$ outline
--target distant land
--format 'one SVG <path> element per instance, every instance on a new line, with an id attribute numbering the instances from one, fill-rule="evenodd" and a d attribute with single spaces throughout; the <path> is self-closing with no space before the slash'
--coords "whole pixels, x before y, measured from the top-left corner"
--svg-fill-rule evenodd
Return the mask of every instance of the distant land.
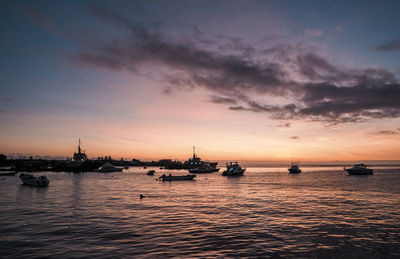
<path id="1" fill-rule="evenodd" d="M 374 166 L 400 166 L 400 160 L 330 160 L 324 161 L 302 160 L 298 160 L 304 166 L 323 166 L 321 167 L 352 165 L 355 163 L 362 162 L 369 165 Z M 253 160 L 233 159 L 231 160 L 225 160 L 227 159 L 218 160 L 219 166 L 223 166 L 227 163 L 234 161 L 238 162 L 244 166 L 251 167 L 273 167 L 284 166 L 296 161 L 297 163 L 297 160 Z M 8 160 L 30 159 L 30 157 L 35 160 L 66 160 L 71 157 L 65 156 L 35 155 L 27 154 L 11 153 L 6 155 Z M 164 158 L 154 159 L 130 159 L 126 158 L 112 157 L 114 161 L 124 161 L 128 162 L 137 161 L 141 162 L 137 166 L 147 165 L 151 165 L 152 162 L 157 166 L 159 165 L 159 161 L 168 160 L 183 162 L 187 160 L 183 159 Z M 89 160 L 97 160 L 99 157 L 90 157 Z M 210 160 L 216 160 L 215 158 Z"/>

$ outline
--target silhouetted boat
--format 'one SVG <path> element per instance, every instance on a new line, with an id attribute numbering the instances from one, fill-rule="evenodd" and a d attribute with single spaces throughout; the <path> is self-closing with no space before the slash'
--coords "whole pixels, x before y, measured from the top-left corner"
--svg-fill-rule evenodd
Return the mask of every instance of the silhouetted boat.
<path id="1" fill-rule="evenodd" d="M 73 157 L 73 161 L 79 162 L 83 162 L 87 160 L 87 155 L 86 155 L 84 150 L 81 149 L 81 142 L 79 137 L 78 146 L 78 152 L 76 153 L 74 153 Z"/>
<path id="2" fill-rule="evenodd" d="M 220 170 L 215 168 L 214 168 L 209 165 L 209 164 L 206 163 L 198 167 L 192 169 L 188 169 L 189 172 L 195 174 L 200 173 L 198 174 L 205 173 L 210 173 L 217 172 Z"/>
<path id="3" fill-rule="evenodd" d="M 158 178 L 163 180 L 161 181 L 173 181 L 188 180 L 192 180 L 197 176 L 195 175 L 176 176 L 172 176 L 170 173 L 168 176 L 164 174 Z"/>
<path id="4" fill-rule="evenodd" d="M 227 170 L 223 171 L 222 176 L 243 176 L 243 175 L 246 170 L 246 169 L 241 168 L 238 164 L 238 162 L 232 163 L 231 161 L 228 165 L 228 163 L 226 164 Z"/>
<path id="5" fill-rule="evenodd" d="M 14 176 L 18 173 L 15 171 L 13 172 L 2 172 L 1 171 L 0 176 Z"/>
<path id="6" fill-rule="evenodd" d="M 147 175 L 154 175 L 155 171 L 156 170 L 149 170 L 147 173 Z"/>
<path id="7" fill-rule="evenodd" d="M 349 175 L 371 175 L 373 174 L 373 170 L 366 167 L 368 166 L 362 163 L 360 164 L 356 164 L 351 168 L 344 168 L 345 172 L 346 170 Z"/>
<path id="8" fill-rule="evenodd" d="M 302 173 L 301 169 L 300 169 L 298 164 L 300 163 L 298 162 L 294 163 L 293 161 L 291 165 L 292 166 L 288 169 L 289 171 L 289 173 L 293 174 L 297 174 Z"/>
<path id="9" fill-rule="evenodd" d="M 37 178 L 30 174 L 21 173 L 20 175 L 20 179 L 21 179 L 24 185 L 27 185 L 39 187 L 47 187 L 49 184 L 49 180 L 44 176 L 40 176 Z"/>
<path id="10" fill-rule="evenodd" d="M 108 162 L 106 163 L 98 169 L 97 168 L 96 172 L 104 173 L 117 172 L 122 172 L 123 168 L 118 167 L 114 167 L 111 163 Z"/>
<path id="11" fill-rule="evenodd" d="M 218 162 L 216 162 L 202 161 L 200 157 L 196 155 L 195 151 L 195 147 L 193 147 L 193 156 L 183 163 L 176 161 L 171 162 L 164 166 L 165 169 L 194 169 L 200 167 L 201 167 L 204 165 L 208 165 L 213 168 L 216 169 Z"/>

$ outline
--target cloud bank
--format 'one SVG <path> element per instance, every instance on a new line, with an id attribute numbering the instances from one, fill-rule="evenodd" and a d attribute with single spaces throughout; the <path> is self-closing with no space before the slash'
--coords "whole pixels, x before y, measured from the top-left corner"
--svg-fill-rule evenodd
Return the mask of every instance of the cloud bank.
<path id="1" fill-rule="evenodd" d="M 192 34 L 177 38 L 128 19 L 118 14 L 108 7 L 100 5 L 91 5 L 89 11 L 91 15 L 118 29 L 126 32 L 128 36 L 120 39 L 113 39 L 107 44 L 100 44 L 89 49 L 82 49 L 72 60 L 81 64 L 117 71 L 125 70 L 136 73 L 142 68 L 148 66 L 159 69 L 169 89 L 195 88 L 199 87 L 207 89 L 211 93 L 210 102 L 225 105 L 231 110 L 264 113 L 269 114 L 271 118 L 281 120 L 300 120 L 317 121 L 329 125 L 350 122 L 360 122 L 372 119 L 385 118 L 396 118 L 400 116 L 400 84 L 393 73 L 384 69 L 346 69 L 333 65 L 325 58 L 304 45 L 279 44 L 271 48 L 260 49 L 245 43 L 239 38 L 228 38 L 208 36 L 194 25 Z M 284 104 L 279 105 L 269 103 L 270 97 L 279 97 L 286 100 Z"/>

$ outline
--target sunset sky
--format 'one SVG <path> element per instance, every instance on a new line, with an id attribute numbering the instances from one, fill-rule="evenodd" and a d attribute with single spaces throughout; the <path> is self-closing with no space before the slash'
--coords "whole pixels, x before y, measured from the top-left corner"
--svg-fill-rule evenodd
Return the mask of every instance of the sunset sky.
<path id="1" fill-rule="evenodd" d="M 0 153 L 29 155 L 72 156 L 80 137 L 89 157 L 109 155 L 118 158 L 158 159 L 163 158 L 188 159 L 194 145 L 203 159 L 280 160 L 400 160 L 400 1 L 207 1 L 203 0 L 171 1 L 117 1 L 0 1 L 1 46 L 0 51 Z"/>

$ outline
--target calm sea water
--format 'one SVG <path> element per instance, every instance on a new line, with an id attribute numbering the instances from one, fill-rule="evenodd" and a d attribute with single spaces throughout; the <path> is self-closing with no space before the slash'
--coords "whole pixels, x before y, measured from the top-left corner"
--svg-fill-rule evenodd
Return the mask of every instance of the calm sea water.
<path id="1" fill-rule="evenodd" d="M 164 170 L 157 169 L 156 176 L 148 176 L 144 173 L 150 169 L 131 168 L 122 173 L 103 174 L 95 173 L 74 174 L 64 173 L 35 173 L 35 175 L 46 175 L 50 181 L 50 187 L 41 189 L 22 185 L 18 177 L 0 177 L 0 257 L 11 258 L 51 257 L 58 258 L 85 257 L 96 258 L 233 257 L 266 257 L 271 256 L 294 257 L 335 257 L 339 258 L 400 257 L 400 172 L 398 168 L 376 168 L 373 176 L 349 176 L 340 168 L 303 168 L 304 173 L 297 175 L 289 175 L 286 168 L 259 168 L 248 168 L 244 177 L 236 178 L 226 178 L 217 173 L 197 176 L 197 181 L 163 182 L 155 180 Z M 174 174 L 185 174 L 185 171 L 170 171 Z M 140 194 L 145 195 L 143 199 L 138 198 Z"/>

